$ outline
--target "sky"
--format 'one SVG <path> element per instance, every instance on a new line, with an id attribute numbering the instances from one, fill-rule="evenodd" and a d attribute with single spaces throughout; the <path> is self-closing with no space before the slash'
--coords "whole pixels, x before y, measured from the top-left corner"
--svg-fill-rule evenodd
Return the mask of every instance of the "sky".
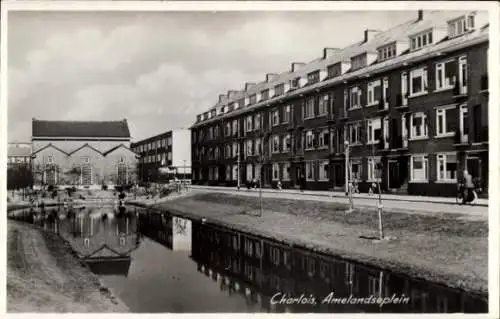
<path id="1" fill-rule="evenodd" d="M 30 141 L 32 117 L 43 120 L 116 120 L 127 119 L 133 140 L 138 140 L 173 129 L 187 128 L 195 122 L 196 115 L 207 110 L 218 102 L 218 94 L 225 94 L 229 90 L 242 90 L 245 82 L 262 82 L 266 73 L 279 73 L 289 70 L 291 62 L 308 62 L 321 56 L 323 47 L 344 47 L 362 40 L 365 28 L 384 30 L 417 17 L 417 11 L 337 11 L 295 12 L 291 11 L 215 12 L 89 12 L 11 11 L 8 15 L 8 87 L 8 141 Z"/>

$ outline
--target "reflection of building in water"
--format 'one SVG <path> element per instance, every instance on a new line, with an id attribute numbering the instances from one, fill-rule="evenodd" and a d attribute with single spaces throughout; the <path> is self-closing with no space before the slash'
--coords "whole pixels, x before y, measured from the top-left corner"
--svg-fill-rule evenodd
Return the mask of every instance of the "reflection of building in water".
<path id="1" fill-rule="evenodd" d="M 40 222 L 40 225 L 46 225 L 46 230 L 57 232 L 62 238 L 68 242 L 79 257 L 90 266 L 93 271 L 100 274 L 122 274 L 127 275 L 131 259 L 130 255 L 133 250 L 137 249 L 140 241 L 140 235 L 137 231 L 137 219 L 134 214 L 124 214 L 110 218 L 102 218 L 107 213 L 105 208 L 86 208 L 80 211 L 71 211 L 72 208 L 66 208 L 60 207 L 58 212 L 48 211 Z M 24 213 L 22 218 L 28 219 L 34 214 L 28 213 Z M 63 220 L 57 216 L 67 216 Z"/>
<path id="2" fill-rule="evenodd" d="M 415 281 L 409 278 L 324 255 L 294 248 L 269 240 L 213 226 L 204 225 L 198 222 L 192 222 L 192 257 L 198 264 L 198 270 L 218 282 L 221 288 L 230 294 L 239 293 L 252 303 L 259 301 L 260 306 L 268 311 L 277 312 L 410 312 L 487 312 L 487 301 L 439 285 Z M 310 305 L 285 304 L 271 305 L 270 298 L 278 292 L 297 297 L 304 293 L 305 298 L 311 294 L 321 299 L 333 291 L 336 297 L 370 297 L 409 297 L 408 303 L 386 304 L 382 309 L 376 304 L 320 304 L 315 307 Z"/>
<path id="3" fill-rule="evenodd" d="M 139 224 L 140 232 L 174 251 L 191 251 L 191 242 L 192 238 L 191 233 L 191 222 L 190 220 L 172 216 L 166 213 L 146 213 L 144 210 L 139 216 Z"/>

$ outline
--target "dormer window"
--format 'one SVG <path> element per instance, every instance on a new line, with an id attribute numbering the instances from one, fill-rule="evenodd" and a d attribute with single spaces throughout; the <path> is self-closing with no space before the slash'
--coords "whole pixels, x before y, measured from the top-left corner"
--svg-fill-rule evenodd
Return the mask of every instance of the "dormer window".
<path id="1" fill-rule="evenodd" d="M 238 107 L 241 108 L 245 106 L 245 99 L 243 98 L 239 100 L 238 101 Z"/>
<path id="2" fill-rule="evenodd" d="M 312 84 L 318 82 L 319 82 L 320 78 L 320 72 L 319 70 L 317 71 L 312 72 L 307 75 L 307 82 L 308 84 Z"/>
<path id="3" fill-rule="evenodd" d="M 201 115 L 197 115 L 197 122 L 200 122 L 201 120 Z"/>
<path id="4" fill-rule="evenodd" d="M 216 109 L 215 109 L 211 111 L 211 116 L 212 118 L 216 116 Z"/>
<path id="5" fill-rule="evenodd" d="M 366 54 L 362 54 L 351 58 L 351 66 L 352 70 L 354 70 L 362 68 L 366 66 L 367 62 L 367 58 Z"/>
<path id="6" fill-rule="evenodd" d="M 410 36 L 410 41 L 411 45 L 410 48 L 412 51 L 420 49 L 427 46 L 431 45 L 433 42 L 432 30 L 427 30 L 425 31 L 417 34 L 411 37 Z"/>
<path id="7" fill-rule="evenodd" d="M 269 89 L 266 89 L 262 91 L 261 94 L 261 100 L 265 100 L 269 99 Z"/>
<path id="8" fill-rule="evenodd" d="M 297 77 L 290 81 L 290 88 L 292 89 L 296 89 L 300 87 L 300 77 Z"/>
<path id="9" fill-rule="evenodd" d="M 253 94 L 249 96 L 249 105 L 256 104 L 257 102 L 257 98 L 256 94 Z"/>
<path id="10" fill-rule="evenodd" d="M 284 94 L 284 84 L 282 83 L 283 84 L 276 85 L 275 88 L 275 96 L 279 96 Z"/>
<path id="11" fill-rule="evenodd" d="M 379 48 L 378 51 L 378 61 L 382 61 L 393 58 L 394 57 L 397 55 L 396 47 L 396 43 L 395 43 Z"/>
<path id="12" fill-rule="evenodd" d="M 450 21 L 448 23 L 448 36 L 451 38 L 459 36 L 465 33 L 466 32 L 473 30 L 475 25 L 474 20 L 474 14 L 469 14 L 471 15 L 466 15 Z"/>

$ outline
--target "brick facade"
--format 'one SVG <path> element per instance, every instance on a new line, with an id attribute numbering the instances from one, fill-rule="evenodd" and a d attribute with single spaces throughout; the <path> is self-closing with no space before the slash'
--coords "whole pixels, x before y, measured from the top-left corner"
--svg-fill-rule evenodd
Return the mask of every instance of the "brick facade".
<path id="1" fill-rule="evenodd" d="M 274 187 L 279 179 L 284 187 L 299 187 L 301 176 L 306 178 L 305 187 L 311 189 L 345 189 L 345 171 L 346 141 L 349 141 L 349 179 L 357 182 L 361 192 L 366 192 L 376 180 L 385 192 L 420 195 L 455 196 L 462 170 L 467 169 L 485 190 L 488 185 L 488 105 L 487 72 L 488 28 L 480 25 L 477 16 L 475 28 L 457 37 L 447 38 L 445 25 L 460 14 L 455 17 L 449 16 L 440 20 L 433 17 L 401 25 L 404 30 L 392 29 L 360 45 L 357 53 L 352 47 L 337 51 L 339 55 L 314 61 L 300 69 L 284 73 L 273 80 L 249 86 L 232 99 L 221 98 L 214 109 L 199 115 L 192 129 L 193 183 L 214 185 L 237 185 L 239 176 L 240 185 L 261 175 L 264 186 Z M 428 28 L 433 31 L 434 42 L 423 49 L 402 51 L 392 58 L 376 60 L 372 63 L 321 78 L 307 76 L 318 69 L 323 70 L 337 63 L 376 49 L 394 42 L 397 48 Z M 248 96 L 275 87 L 281 83 L 291 83 L 285 93 L 252 103 Z M 262 139 L 262 155 L 254 155 L 255 148 L 248 141 Z M 292 89 L 296 78 L 305 79 L 298 88 Z M 272 125 L 275 110 L 280 116 L 277 125 Z M 272 149 L 275 136 L 279 137 L 276 153 Z M 287 149 L 283 137 L 289 134 L 290 138 Z M 233 120 L 237 123 L 237 130 L 233 130 Z M 236 166 L 236 179 L 232 172 Z M 239 103 L 243 98 L 245 105 Z"/>

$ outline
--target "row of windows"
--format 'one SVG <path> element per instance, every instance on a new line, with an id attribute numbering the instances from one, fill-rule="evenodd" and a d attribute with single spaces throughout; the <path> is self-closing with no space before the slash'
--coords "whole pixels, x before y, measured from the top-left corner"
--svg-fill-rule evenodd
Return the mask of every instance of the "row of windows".
<path id="1" fill-rule="evenodd" d="M 316 83 L 325 79 L 337 76 L 343 74 L 346 70 L 338 72 L 339 67 L 341 69 L 342 61 L 327 67 L 326 77 L 322 78 L 320 70 L 316 70 L 307 74 L 306 80 L 302 82 L 300 77 L 291 80 L 286 84 L 292 89 L 297 88 L 301 86 L 301 81 L 304 85 Z M 451 38 L 459 36 L 475 28 L 474 14 L 468 14 L 448 22 L 448 37 Z M 433 28 L 409 36 L 410 50 L 413 51 L 432 45 L 436 41 L 433 37 L 434 30 Z M 257 93 L 248 96 L 248 106 L 256 103 L 285 93 L 285 84 L 281 83 L 273 87 L 274 95 L 271 96 L 269 87 L 258 93 L 262 99 L 258 100 Z M 397 49 L 398 42 L 395 42 L 390 44 L 382 46 L 378 48 L 378 61 L 382 61 L 390 59 L 401 53 Z M 356 56 L 351 58 L 351 69 L 354 70 L 370 65 L 369 54 L 365 52 Z M 199 121 L 209 119 L 218 115 L 217 109 L 212 110 L 201 115 L 198 115 L 197 120 Z M 231 110 L 236 108 L 245 106 L 245 99 L 231 103 Z M 224 109 L 221 113 L 225 113 L 225 106 Z"/>
<path id="2" fill-rule="evenodd" d="M 53 156 L 47 156 L 43 158 L 44 163 L 49 164 L 55 164 L 56 162 L 55 157 Z M 91 162 L 91 158 L 88 156 L 84 156 L 80 157 L 80 162 L 83 164 L 88 164 Z M 123 163 L 125 162 L 125 158 L 124 157 L 120 157 L 118 161 L 119 163 Z"/>
<path id="3" fill-rule="evenodd" d="M 29 163 L 30 161 L 30 157 L 19 157 L 9 156 L 8 159 L 7 163 L 9 164 L 18 163 Z"/>
<path id="4" fill-rule="evenodd" d="M 352 146 L 363 144 L 363 140 L 367 145 L 380 143 L 383 138 L 384 147 L 389 147 L 388 143 L 391 136 L 388 117 L 378 117 L 362 121 L 348 122 L 344 128 L 344 138 Z M 435 138 L 451 137 L 459 132 L 461 142 L 468 142 L 469 127 L 468 122 L 468 107 L 464 104 L 458 107 L 454 105 L 437 107 L 435 111 Z M 430 138 L 428 116 L 425 112 L 405 113 L 401 118 L 401 133 L 396 131 L 402 142 Z M 303 131 L 302 138 L 295 142 L 298 149 L 310 150 L 327 148 L 336 142 L 334 133 L 327 128 Z M 292 147 L 291 133 L 281 135 L 272 135 L 268 144 L 269 154 L 284 153 L 289 152 Z M 245 156 L 261 155 L 266 145 L 260 138 L 245 140 Z M 238 142 L 225 145 L 225 159 L 238 157 Z M 219 147 L 207 148 L 210 160 L 220 159 L 220 152 Z M 199 159 L 205 154 L 206 150 L 203 146 L 200 152 L 195 151 Z M 396 127 L 392 127 L 393 133 Z"/>
<path id="5" fill-rule="evenodd" d="M 436 181 L 453 182 L 457 182 L 457 171 L 458 165 L 456 153 L 435 153 L 436 166 Z M 429 167 L 427 154 L 420 154 L 410 156 L 410 182 L 429 182 Z M 330 171 L 329 160 L 314 160 L 310 161 L 305 161 L 305 177 L 307 181 L 328 181 L 330 178 Z M 366 166 L 367 172 L 365 181 L 376 181 L 381 179 L 382 175 L 381 157 L 368 157 Z M 274 181 L 279 180 L 288 181 L 291 177 L 291 162 L 272 163 L 272 178 Z M 349 165 L 349 174 L 352 180 L 358 181 L 363 180 L 363 165 L 361 159 L 351 159 Z M 260 179 L 261 164 L 246 164 L 246 174 L 247 180 Z M 238 179 L 238 165 L 226 165 L 225 175 L 225 179 L 235 181 Z M 209 167 L 209 180 L 219 180 L 219 171 L 218 167 Z M 202 176 L 194 176 L 196 178 Z"/>
<path id="6" fill-rule="evenodd" d="M 449 59 L 435 63 L 435 91 L 443 91 L 458 88 L 457 94 L 467 94 L 468 71 L 467 60 L 466 56 L 462 56 L 457 59 Z M 427 67 L 420 67 L 407 72 L 401 72 L 401 100 L 397 102 L 398 106 L 407 105 L 408 97 L 418 96 L 429 93 L 428 88 L 428 72 Z M 319 96 L 304 99 L 302 119 L 310 119 L 316 117 L 320 117 L 332 113 L 333 107 L 333 94 L 323 94 Z M 389 79 L 385 77 L 366 83 L 366 89 L 367 107 L 375 105 L 383 106 L 381 107 L 387 110 L 388 104 L 387 100 L 389 87 Z M 362 108 L 361 97 L 364 89 L 359 84 L 345 89 L 344 94 L 344 109 L 347 111 Z M 289 122 L 291 118 L 291 105 L 286 105 L 275 108 L 269 112 L 269 123 L 273 126 L 284 124 Z M 244 123 L 246 132 L 260 129 L 263 124 L 263 113 L 246 116 Z M 225 136 L 230 136 L 238 131 L 238 120 L 235 119 L 225 124 L 224 128 Z M 218 126 L 208 128 L 208 134 L 209 138 L 215 138 L 219 137 L 219 130 Z M 204 136 L 203 129 L 198 132 L 200 140 Z"/>
<path id="7" fill-rule="evenodd" d="M 172 145 L 172 139 L 169 135 L 169 137 L 158 140 L 144 144 L 141 144 L 133 147 L 132 149 L 135 153 L 148 152 L 148 151 L 157 149 L 161 148 L 165 148 Z"/>
<path id="8" fill-rule="evenodd" d="M 144 163 L 159 163 L 163 165 L 166 165 L 166 161 L 171 161 L 172 159 L 172 153 L 170 152 L 166 153 L 162 153 L 153 155 L 148 155 L 141 158 L 141 161 Z"/>

